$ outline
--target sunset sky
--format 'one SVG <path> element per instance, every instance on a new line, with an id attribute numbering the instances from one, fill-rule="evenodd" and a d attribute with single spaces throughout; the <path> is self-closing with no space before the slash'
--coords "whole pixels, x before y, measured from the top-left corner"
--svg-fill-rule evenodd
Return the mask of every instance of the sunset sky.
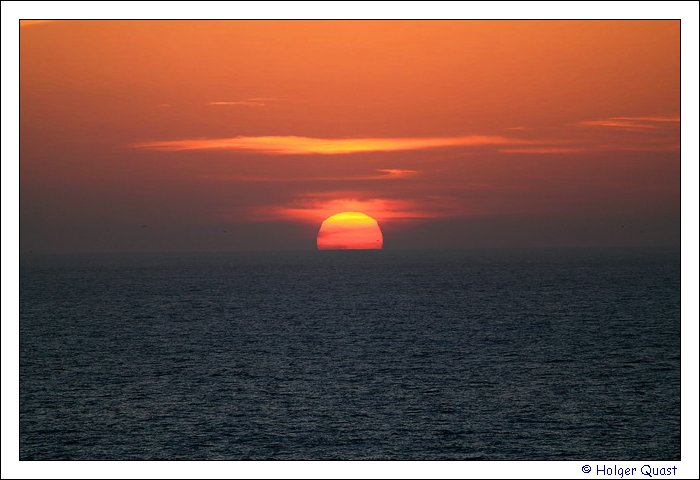
<path id="1" fill-rule="evenodd" d="M 523 247 L 538 246 L 675 246 L 680 245 L 680 23 L 676 21 L 76 21 L 26 22 L 20 27 L 20 247 L 23 252 L 298 250 L 316 248 L 316 236 L 323 219 L 344 211 L 363 212 L 380 222 L 385 248 Z"/>

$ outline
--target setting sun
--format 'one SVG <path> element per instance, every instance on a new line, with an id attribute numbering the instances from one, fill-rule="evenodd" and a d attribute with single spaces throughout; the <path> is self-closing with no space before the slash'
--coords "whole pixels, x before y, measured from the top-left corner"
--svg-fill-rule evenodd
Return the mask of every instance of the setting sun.
<path id="1" fill-rule="evenodd" d="M 354 250 L 383 249 L 383 236 L 380 227 L 375 219 L 361 212 L 343 212 L 328 217 L 321 225 L 317 238 L 317 245 L 319 250 Z"/>

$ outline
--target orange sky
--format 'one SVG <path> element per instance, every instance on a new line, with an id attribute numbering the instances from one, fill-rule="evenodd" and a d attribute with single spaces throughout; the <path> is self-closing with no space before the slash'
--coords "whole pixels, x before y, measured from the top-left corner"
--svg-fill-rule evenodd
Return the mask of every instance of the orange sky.
<path id="1" fill-rule="evenodd" d="M 380 221 L 385 248 L 430 247 L 598 245 L 677 245 L 680 241 L 680 80 L 679 21 L 58 21 L 22 25 L 20 29 L 20 218 L 22 251 L 151 251 L 315 248 L 317 228 L 327 216 L 344 211 L 363 211 Z"/>

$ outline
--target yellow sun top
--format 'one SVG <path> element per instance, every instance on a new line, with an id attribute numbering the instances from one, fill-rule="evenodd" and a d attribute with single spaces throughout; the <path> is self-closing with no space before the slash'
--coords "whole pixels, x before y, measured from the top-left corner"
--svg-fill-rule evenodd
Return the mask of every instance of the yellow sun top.
<path id="1" fill-rule="evenodd" d="M 327 218 L 324 222 L 334 223 L 349 224 L 377 224 L 376 220 L 369 216 L 363 213 L 359 212 L 343 212 L 341 213 L 335 214 Z"/>
<path id="2" fill-rule="evenodd" d="M 368 215 L 361 212 L 343 212 L 332 215 L 325 220 L 326 222 L 339 223 L 377 223 L 377 221 Z"/>

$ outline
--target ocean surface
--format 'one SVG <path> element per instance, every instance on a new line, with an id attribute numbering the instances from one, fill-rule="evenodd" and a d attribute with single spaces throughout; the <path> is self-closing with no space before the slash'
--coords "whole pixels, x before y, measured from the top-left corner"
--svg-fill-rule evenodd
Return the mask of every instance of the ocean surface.
<path id="1" fill-rule="evenodd" d="M 680 460 L 680 253 L 667 250 L 548 250 L 437 252 L 335 252 L 22 257 L 20 272 L 20 460 L 383 460 Z"/>

